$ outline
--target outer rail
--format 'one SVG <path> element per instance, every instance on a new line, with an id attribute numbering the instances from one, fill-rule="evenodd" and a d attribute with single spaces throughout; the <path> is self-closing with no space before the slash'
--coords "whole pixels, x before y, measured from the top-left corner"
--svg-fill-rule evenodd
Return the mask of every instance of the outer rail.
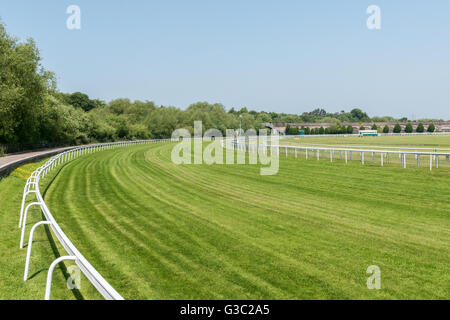
<path id="1" fill-rule="evenodd" d="M 60 262 L 64 260 L 73 260 L 86 277 L 105 299 L 110 300 L 125 300 L 101 275 L 89 262 L 74 245 L 66 235 L 56 221 L 46 204 L 39 189 L 39 183 L 42 178 L 53 169 L 62 164 L 80 156 L 103 150 L 121 147 L 127 147 L 134 144 L 151 143 L 166 141 L 172 141 L 169 139 L 163 139 L 161 140 L 149 140 L 109 143 L 84 146 L 66 151 L 54 156 L 30 175 L 25 186 L 20 213 L 20 218 L 19 227 L 23 227 L 22 234 L 25 232 L 25 225 L 24 208 L 26 200 L 28 194 L 35 193 L 37 202 L 33 203 L 40 206 L 41 210 L 45 217 L 45 222 L 40 224 L 48 224 L 56 237 L 67 253 L 67 256 L 57 258 L 52 264 L 47 277 L 47 284 L 45 294 L 45 300 L 50 299 L 50 293 L 52 274 L 53 268 Z M 31 245 L 29 245 L 24 276 L 26 282 L 28 273 L 29 259 L 31 252 Z M 30 234 L 30 240 L 32 241 L 32 234 Z M 35 228 L 30 231 L 33 232 Z"/>

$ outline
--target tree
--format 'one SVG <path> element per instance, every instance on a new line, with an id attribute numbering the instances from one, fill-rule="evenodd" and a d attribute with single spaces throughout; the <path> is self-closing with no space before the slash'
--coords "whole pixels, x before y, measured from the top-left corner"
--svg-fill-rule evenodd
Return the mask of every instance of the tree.
<path id="1" fill-rule="evenodd" d="M 319 129 L 319 134 L 322 135 L 325 133 L 325 130 L 323 126 L 322 125 Z"/>
<path id="2" fill-rule="evenodd" d="M 378 126 L 375 124 L 373 124 L 371 130 L 378 130 Z"/>
<path id="3" fill-rule="evenodd" d="M 361 121 L 362 122 L 367 121 L 370 119 L 367 114 L 360 109 L 358 108 L 356 108 L 352 110 L 351 109 L 350 113 L 353 118 L 357 121 Z"/>
<path id="4" fill-rule="evenodd" d="M 402 127 L 401 129 L 401 125 L 397 123 L 394 127 L 393 132 L 396 133 L 401 133 Z"/>
<path id="5" fill-rule="evenodd" d="M 362 130 L 366 130 L 367 129 L 363 126 L 360 126 L 359 130 L 362 131 Z"/>
<path id="6" fill-rule="evenodd" d="M 383 129 L 383 133 L 389 133 L 390 131 L 390 129 L 388 125 L 385 125 Z"/>
<path id="7" fill-rule="evenodd" d="M 353 126 L 349 125 L 347 127 L 347 134 L 353 134 L 354 130 Z"/>
<path id="8" fill-rule="evenodd" d="M 413 132 L 413 128 L 411 123 L 410 122 L 406 125 L 405 130 L 406 133 L 411 133 Z"/>
<path id="9" fill-rule="evenodd" d="M 67 103 L 77 108 L 80 108 L 87 112 L 95 108 L 96 104 L 92 101 L 89 98 L 89 96 L 83 93 L 79 92 L 75 92 L 73 93 L 67 97 Z"/>
<path id="10" fill-rule="evenodd" d="M 40 121 L 43 109 L 45 95 L 56 88 L 53 74 L 44 70 L 41 64 L 41 57 L 34 41 L 30 39 L 24 43 L 20 43 L 15 39 L 8 35 L 3 25 L 0 23 L 0 142 L 7 143 L 28 143 L 35 142 L 40 140 Z"/>
<path id="11" fill-rule="evenodd" d="M 428 127 L 427 132 L 430 132 L 431 133 L 435 131 L 435 126 L 432 122 Z"/>
<path id="12" fill-rule="evenodd" d="M 245 107 L 244 107 L 240 109 L 238 113 L 241 114 L 243 114 L 248 113 L 248 109 Z"/>
<path id="13" fill-rule="evenodd" d="M 421 133 L 423 133 L 425 131 L 423 123 L 419 123 L 416 129 L 416 132 Z"/>
<path id="14" fill-rule="evenodd" d="M 287 124 L 285 130 L 285 135 L 290 135 L 290 128 L 291 130 L 290 124 Z"/>

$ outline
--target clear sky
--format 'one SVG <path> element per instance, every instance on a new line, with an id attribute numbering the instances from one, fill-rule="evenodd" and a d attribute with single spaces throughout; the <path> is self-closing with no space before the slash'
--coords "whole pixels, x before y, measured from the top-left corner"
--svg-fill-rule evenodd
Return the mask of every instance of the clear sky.
<path id="1" fill-rule="evenodd" d="M 450 119 L 450 0 L 417 1 L 413 0 L 324 0 L 296 1 L 232 0 L 89 0 L 0 0 L 0 19 L 6 24 L 8 32 L 21 39 L 34 38 L 41 52 L 44 66 L 57 74 L 59 89 L 65 92 L 83 91 L 93 98 L 108 100 L 120 97 L 154 101 L 158 104 L 177 106 L 183 108 L 196 101 L 220 102 L 227 108 L 244 106 L 250 109 L 292 113 L 301 113 L 319 107 L 331 112 L 360 107 L 371 115 L 406 116 L 410 118 L 439 118 Z M 73 4 L 81 7 L 81 30 L 68 30 L 66 8 Z M 368 6 L 373 4 L 381 8 L 381 30 L 369 30 L 366 25 Z"/>

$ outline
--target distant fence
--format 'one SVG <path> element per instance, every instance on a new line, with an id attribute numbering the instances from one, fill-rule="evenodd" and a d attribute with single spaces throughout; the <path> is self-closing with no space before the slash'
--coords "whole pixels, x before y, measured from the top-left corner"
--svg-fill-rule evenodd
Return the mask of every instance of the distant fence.
<path id="1" fill-rule="evenodd" d="M 313 134 L 315 135 L 283 135 L 279 137 L 283 139 L 290 138 L 300 138 L 319 137 L 360 137 L 360 135 L 358 134 L 317 134 L 319 135 Z M 450 135 L 450 132 L 432 132 L 416 133 L 418 132 L 410 133 L 406 133 L 402 132 L 404 133 L 379 133 L 379 136 L 416 136 L 437 135 Z"/>
<path id="2" fill-rule="evenodd" d="M 407 164 L 412 162 L 417 163 L 417 167 L 421 167 L 425 164 L 428 166 L 430 171 L 434 168 L 439 168 L 442 159 L 447 166 L 450 167 L 450 153 L 446 152 L 407 151 L 403 150 L 396 151 L 386 150 L 355 148 L 304 146 L 280 145 L 272 145 L 242 142 L 235 140 L 226 140 L 227 147 L 247 152 L 256 152 L 271 153 L 275 152 L 279 155 L 284 153 L 286 157 L 290 154 L 296 157 L 304 156 L 306 160 L 311 159 L 315 159 L 319 160 L 325 157 L 332 162 L 338 160 L 345 161 L 346 165 L 349 161 L 356 160 L 361 161 L 362 164 L 369 162 L 375 163 L 380 161 L 381 166 L 388 164 L 398 162 L 405 168 L 407 168 Z M 255 137 L 250 137 L 250 141 L 255 139 Z"/>
<path id="3" fill-rule="evenodd" d="M 48 271 L 45 292 L 45 299 L 49 301 L 50 295 L 53 271 L 58 263 L 69 260 L 74 261 L 86 277 L 106 300 L 123 300 L 123 298 L 100 274 L 77 249 L 65 234 L 55 220 L 43 199 L 39 187 L 39 181 L 54 169 L 78 157 L 100 151 L 121 147 L 127 147 L 136 144 L 152 143 L 166 141 L 170 141 L 170 139 L 162 139 L 160 140 L 146 140 L 138 141 L 109 143 L 85 146 L 80 147 L 66 151 L 54 156 L 43 165 L 33 172 L 28 179 L 24 188 L 23 196 L 21 205 L 19 225 L 22 228 L 21 233 L 20 248 L 23 248 L 28 210 L 33 206 L 39 206 L 45 217 L 44 221 L 39 222 L 33 226 L 30 232 L 28 243 L 24 275 L 24 281 L 27 281 L 30 260 L 33 241 L 33 235 L 36 228 L 41 225 L 49 225 L 55 235 L 68 254 L 68 255 L 57 258 L 50 266 Z M 32 202 L 25 207 L 27 196 L 34 193 L 37 202 Z"/>

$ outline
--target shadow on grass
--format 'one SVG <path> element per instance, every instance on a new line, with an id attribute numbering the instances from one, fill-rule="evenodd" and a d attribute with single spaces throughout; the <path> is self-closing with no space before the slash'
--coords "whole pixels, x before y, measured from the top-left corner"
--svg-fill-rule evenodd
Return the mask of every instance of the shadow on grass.
<path id="1" fill-rule="evenodd" d="M 27 281 L 32 279 L 41 273 L 48 270 L 48 268 L 43 268 L 39 270 L 35 272 L 35 273 L 28 277 Z"/>

